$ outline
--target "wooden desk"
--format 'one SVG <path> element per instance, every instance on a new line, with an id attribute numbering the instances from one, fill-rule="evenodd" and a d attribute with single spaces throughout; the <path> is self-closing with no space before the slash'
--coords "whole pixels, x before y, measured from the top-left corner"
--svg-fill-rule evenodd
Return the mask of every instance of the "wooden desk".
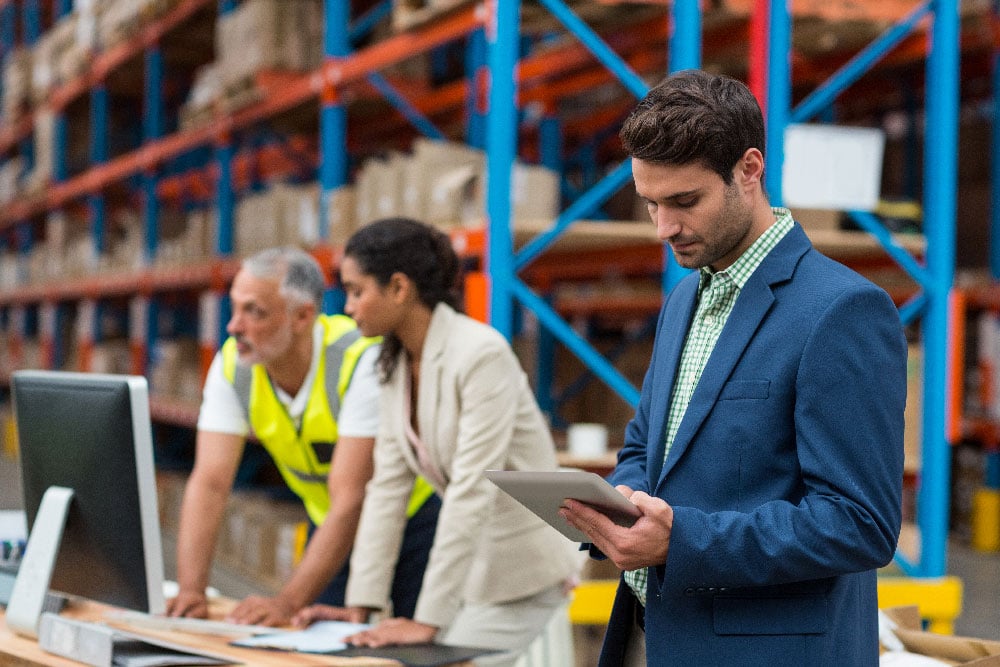
<path id="1" fill-rule="evenodd" d="M 140 630 L 122 626 L 131 632 L 165 640 L 192 648 L 231 658 L 242 664 L 264 667 L 310 667 L 314 666 L 355 667 L 399 667 L 399 662 L 378 658 L 351 658 L 267 651 L 233 647 L 228 645 L 230 638 L 186 633 Z M 40 649 L 36 641 L 13 634 L 7 627 L 4 614 L 0 611 L 0 664 L 4 667 L 78 667 L 81 663 L 56 656 Z M 97 603 L 73 601 L 61 614 L 69 617 L 90 621 L 101 621 L 108 608 Z M 213 607 L 210 612 L 213 617 L 221 617 L 221 611 Z M 463 667 L 468 667 L 469 663 L 463 663 Z"/>

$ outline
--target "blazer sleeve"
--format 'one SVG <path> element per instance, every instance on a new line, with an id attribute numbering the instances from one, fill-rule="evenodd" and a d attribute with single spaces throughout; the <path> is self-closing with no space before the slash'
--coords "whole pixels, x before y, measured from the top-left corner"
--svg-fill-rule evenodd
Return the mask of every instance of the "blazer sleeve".
<path id="1" fill-rule="evenodd" d="M 706 512 L 694 507 L 676 506 L 667 562 L 655 568 L 655 583 L 664 595 L 679 595 L 689 586 L 754 587 L 812 580 L 876 568 L 888 562 L 894 554 L 901 522 L 902 445 L 906 379 L 906 345 L 895 306 L 883 291 L 870 285 L 845 291 L 827 306 L 805 339 L 794 384 L 794 441 L 800 468 L 801 500 L 773 500 L 746 512 Z"/>
<path id="2" fill-rule="evenodd" d="M 382 395 L 379 430 L 374 449 L 374 473 L 366 488 L 365 497 L 350 562 L 350 575 L 345 596 L 347 605 L 383 609 L 387 603 L 406 524 L 406 509 L 416 476 L 405 461 L 401 451 L 403 444 L 394 436 L 388 420 L 401 418 L 403 412 L 399 403 L 402 398 L 399 392 L 386 387 Z"/>

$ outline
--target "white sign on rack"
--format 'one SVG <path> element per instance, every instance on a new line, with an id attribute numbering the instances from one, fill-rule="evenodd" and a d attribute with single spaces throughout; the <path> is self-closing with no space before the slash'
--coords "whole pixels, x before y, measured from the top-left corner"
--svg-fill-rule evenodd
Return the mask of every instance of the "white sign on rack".
<path id="1" fill-rule="evenodd" d="M 878 128 L 809 124 L 791 124 L 785 129 L 782 192 L 785 206 L 802 208 L 871 211 L 877 205 L 880 195 L 885 137 L 884 132 Z"/>

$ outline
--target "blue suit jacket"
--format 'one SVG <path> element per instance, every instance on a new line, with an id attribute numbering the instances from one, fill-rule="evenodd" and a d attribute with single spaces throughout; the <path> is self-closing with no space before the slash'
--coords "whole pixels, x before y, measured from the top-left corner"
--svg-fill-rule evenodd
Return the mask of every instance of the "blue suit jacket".
<path id="1" fill-rule="evenodd" d="M 688 406 L 667 459 L 663 461 L 667 411 L 682 346 L 695 309 L 698 275 L 687 276 L 668 296 L 661 312 L 653 355 L 643 385 L 640 403 L 610 481 L 661 497 L 675 509 L 667 561 L 651 568 L 645 616 L 648 665 L 874 666 L 878 664 L 876 569 L 892 559 L 901 522 L 903 416 L 906 385 L 906 345 L 896 309 L 886 292 L 815 250 L 798 224 L 777 245 L 745 284 Z M 625 582 L 620 584 L 602 654 L 602 665 L 618 665 L 634 616 L 635 599 Z"/>

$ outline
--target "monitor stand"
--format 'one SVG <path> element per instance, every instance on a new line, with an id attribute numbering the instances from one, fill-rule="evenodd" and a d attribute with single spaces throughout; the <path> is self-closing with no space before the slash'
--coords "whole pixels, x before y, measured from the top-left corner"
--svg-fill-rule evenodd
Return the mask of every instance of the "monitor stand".
<path id="1" fill-rule="evenodd" d="M 15 633 L 37 639 L 39 623 L 59 549 L 68 512 L 74 490 L 64 487 L 54 486 L 48 488 L 44 494 L 34 521 L 6 611 L 6 620 L 8 628 Z"/>

